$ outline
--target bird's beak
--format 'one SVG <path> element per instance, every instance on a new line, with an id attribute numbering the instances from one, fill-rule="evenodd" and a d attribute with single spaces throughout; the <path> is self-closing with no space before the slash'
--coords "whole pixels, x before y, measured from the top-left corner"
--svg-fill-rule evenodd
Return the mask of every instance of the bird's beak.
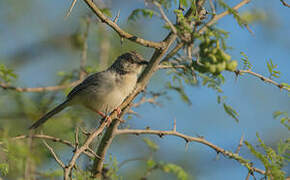
<path id="1" fill-rule="evenodd" d="M 144 61 L 139 62 L 140 65 L 148 65 L 149 64 L 148 61 L 142 60 Z"/>

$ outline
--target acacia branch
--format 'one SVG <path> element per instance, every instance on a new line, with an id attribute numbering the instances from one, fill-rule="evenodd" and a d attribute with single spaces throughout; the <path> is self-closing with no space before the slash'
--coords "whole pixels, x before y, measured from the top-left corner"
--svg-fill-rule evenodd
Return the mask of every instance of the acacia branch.
<path id="1" fill-rule="evenodd" d="M 69 179 L 71 172 L 72 168 L 75 166 L 76 162 L 79 157 L 85 150 L 89 148 L 89 146 L 92 142 L 99 134 L 103 132 L 108 123 L 108 121 L 104 120 L 98 128 L 92 133 L 88 136 L 83 145 L 77 148 L 74 153 L 71 159 L 66 167 L 65 166 L 64 173 L 64 180 L 69 180 Z M 96 157 L 99 158 L 101 157 Z"/>
<path id="2" fill-rule="evenodd" d="M 169 33 L 163 42 L 165 43 L 165 47 L 162 49 L 156 49 L 151 58 L 148 65 L 144 70 L 138 80 L 138 82 L 135 89 L 131 94 L 131 95 L 127 97 L 120 107 L 123 111 L 123 114 L 127 112 L 130 108 L 132 105 L 131 101 L 132 102 L 138 94 L 144 90 L 150 79 L 156 70 L 158 70 L 159 65 L 162 60 L 162 58 L 166 55 L 169 48 L 176 39 L 177 35 L 173 33 Z M 103 160 L 107 151 L 111 144 L 113 139 L 115 138 L 114 134 L 118 127 L 120 123 L 121 122 L 117 120 L 113 120 L 113 121 L 103 137 L 97 151 L 97 155 L 98 155 L 102 158 L 100 159 L 95 159 L 92 171 L 93 175 L 98 178 L 101 177 L 103 165 Z M 186 14 L 188 16 L 192 13 L 193 13 L 192 9 L 190 8 Z M 116 113 L 112 113 L 111 119 L 115 119 L 116 117 Z M 206 1 L 202 0 L 201 0 L 197 2 L 201 5 Z M 171 55 L 174 56 L 173 52 Z"/>
<path id="3" fill-rule="evenodd" d="M 153 1 L 153 4 L 159 9 L 161 16 L 169 26 L 174 34 L 177 34 L 177 31 L 175 27 L 168 18 L 165 13 L 161 5 L 162 4 L 157 3 L 159 2 Z"/>
<path id="4" fill-rule="evenodd" d="M 65 168 L 65 167 L 64 163 L 60 160 L 54 151 L 52 147 L 49 146 L 45 140 L 42 140 L 44 144 L 53 156 L 57 163 L 63 168 Z"/>
<path id="5" fill-rule="evenodd" d="M 268 83 L 272 84 L 280 89 L 284 89 L 288 91 L 290 91 L 290 89 L 286 86 L 275 81 L 262 75 L 257 73 L 250 70 L 237 70 L 233 72 L 238 76 L 238 75 L 249 74 L 253 76 L 257 77 L 263 81 Z M 183 65 L 159 65 L 159 69 L 168 69 L 173 68 L 186 69 L 187 67 Z"/>
<path id="6" fill-rule="evenodd" d="M 147 47 L 155 48 L 156 49 L 160 49 L 164 47 L 165 46 L 164 42 L 156 42 L 143 39 L 131 34 L 130 34 L 122 29 L 115 23 L 103 14 L 102 12 L 92 0 L 84 0 L 85 2 L 90 8 L 98 17 L 103 23 L 105 23 L 113 29 L 121 38 L 125 38 L 129 40 L 144 46 Z"/>
<path id="7" fill-rule="evenodd" d="M 229 14 L 231 13 L 229 12 L 231 11 L 227 10 L 223 12 L 217 15 L 216 15 L 209 21 L 200 29 L 198 30 L 198 34 L 200 34 L 204 32 L 207 28 L 211 26 L 215 23 L 220 19 L 224 17 Z M 233 10 L 237 10 L 243 6 L 251 1 L 252 0 L 242 0 L 241 2 L 236 5 L 237 6 L 232 7 Z"/>
<path id="8" fill-rule="evenodd" d="M 39 87 L 31 88 L 25 88 L 13 86 L 2 82 L 0 82 L 0 87 L 5 90 L 13 90 L 19 92 L 36 92 L 51 91 L 55 91 L 65 89 L 76 85 L 80 83 L 82 81 L 78 80 L 73 82 L 72 83 L 60 85 L 52 86 Z"/>
<path id="9" fill-rule="evenodd" d="M 283 5 L 289 8 L 290 8 L 290 4 L 286 3 L 284 0 L 280 0 Z"/>
<path id="10" fill-rule="evenodd" d="M 39 134 L 33 134 L 31 135 L 21 135 L 14 137 L 10 138 L 10 140 L 19 140 L 29 138 L 39 139 L 43 139 L 44 141 L 44 139 L 49 140 L 51 141 L 60 143 L 68 146 L 74 148 L 77 146 L 71 142 L 67 140 L 64 140 L 60 138 L 47 135 Z M 91 158 L 95 158 L 96 156 L 96 155 L 92 149 L 89 148 L 82 153 L 86 154 L 86 155 Z M 0 141 L 0 145 L 4 143 Z"/>
<path id="11" fill-rule="evenodd" d="M 252 172 L 256 172 L 265 175 L 266 173 L 265 171 L 254 167 L 251 167 L 250 163 L 237 154 L 231 152 L 219 147 L 220 146 L 215 145 L 208 141 L 203 138 L 198 137 L 194 137 L 183 134 L 176 131 L 175 128 L 172 130 L 168 131 L 152 130 L 148 129 L 144 130 L 136 129 L 127 129 L 117 130 L 115 131 L 115 135 L 133 134 L 134 135 L 146 134 L 157 135 L 160 137 L 162 137 L 168 135 L 179 137 L 185 140 L 187 142 L 185 143 L 191 142 L 195 142 L 203 144 L 213 149 L 218 153 L 222 153 L 225 156 L 236 160 L 242 165 L 246 167 L 250 167 L 250 169 Z"/>
<path id="12" fill-rule="evenodd" d="M 274 85 L 280 89 L 286 89 L 284 90 L 290 91 L 290 89 L 282 84 L 280 84 L 271 79 L 264 76 L 260 74 L 254 72 L 250 70 L 237 70 L 235 71 L 236 75 L 241 75 L 245 73 L 252 75 L 259 78 L 260 79 L 265 82 L 267 82 Z"/>

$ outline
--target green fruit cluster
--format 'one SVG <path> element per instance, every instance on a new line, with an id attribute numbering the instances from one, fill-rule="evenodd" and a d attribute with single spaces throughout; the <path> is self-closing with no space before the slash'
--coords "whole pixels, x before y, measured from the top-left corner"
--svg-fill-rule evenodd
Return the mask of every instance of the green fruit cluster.
<path id="1" fill-rule="evenodd" d="M 213 74 L 216 75 L 220 74 L 222 71 L 226 70 L 231 71 L 235 71 L 237 67 L 238 64 L 236 60 L 231 60 L 231 56 L 223 51 L 219 46 L 219 44 L 218 40 L 210 40 L 209 38 L 205 38 L 205 41 L 201 43 L 199 47 L 200 49 L 200 58 L 198 62 L 196 61 L 193 62 L 193 65 L 196 70 L 202 73 L 204 73 L 208 72 Z"/>

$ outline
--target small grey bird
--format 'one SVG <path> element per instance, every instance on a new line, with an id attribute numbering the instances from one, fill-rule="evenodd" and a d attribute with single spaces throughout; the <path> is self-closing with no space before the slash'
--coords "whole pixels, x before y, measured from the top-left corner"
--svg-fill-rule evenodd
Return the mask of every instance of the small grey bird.
<path id="1" fill-rule="evenodd" d="M 33 124 L 29 129 L 34 129 L 38 127 L 44 123 L 50 118 L 67 107 L 76 104 L 80 104 L 91 110 L 96 112 L 104 117 L 106 115 L 103 113 L 111 112 L 116 109 L 133 90 L 135 87 L 137 81 L 138 75 L 141 71 L 143 65 L 147 65 L 149 63 L 143 59 L 141 55 L 132 50 L 131 52 L 123 54 L 117 58 L 117 59 L 107 70 L 100 72 L 95 73 L 89 76 L 82 82 L 74 88 L 72 90 L 68 95 L 65 101 L 46 114 Z"/>

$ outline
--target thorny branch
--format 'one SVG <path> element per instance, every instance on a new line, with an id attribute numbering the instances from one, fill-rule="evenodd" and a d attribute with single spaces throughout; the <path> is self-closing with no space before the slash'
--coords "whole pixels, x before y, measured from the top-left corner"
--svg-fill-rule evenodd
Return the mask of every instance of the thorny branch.
<path id="1" fill-rule="evenodd" d="M 241 74 L 246 73 L 254 76 L 257 77 L 263 81 L 266 82 L 270 83 L 274 85 L 280 89 L 284 89 L 288 91 L 290 91 L 290 89 L 282 84 L 280 84 L 269 78 L 265 77 L 264 76 L 254 72 L 250 70 L 236 70 L 235 73 L 237 75 L 243 75 Z"/>
<path id="2" fill-rule="evenodd" d="M 98 17 L 101 21 L 105 23 L 113 29 L 114 29 L 115 32 L 118 33 L 121 38 L 125 38 L 129 40 L 137 43 L 146 47 L 150 47 L 152 48 L 159 49 L 164 48 L 165 44 L 162 42 L 155 42 L 143 39 L 128 33 L 122 29 L 115 23 L 103 14 L 102 12 L 93 1 L 89 0 L 84 0 L 85 2 Z"/>
<path id="3" fill-rule="evenodd" d="M 57 163 L 63 168 L 65 168 L 65 167 L 64 163 L 60 160 L 54 151 L 52 147 L 49 146 L 45 140 L 42 140 L 44 144 L 53 156 Z"/>
<path id="4" fill-rule="evenodd" d="M 161 14 L 161 16 L 166 22 L 169 26 L 174 34 L 177 34 L 177 31 L 175 27 L 172 23 L 168 18 L 165 13 L 161 5 L 162 4 L 157 3 L 159 2 L 153 1 L 153 3 L 159 10 Z"/>
<path id="5" fill-rule="evenodd" d="M 176 131 L 176 124 L 173 129 L 173 130 L 168 131 L 152 130 L 148 129 L 144 130 L 136 129 L 127 129 L 117 130 L 115 133 L 115 135 L 131 134 L 135 135 L 146 134 L 157 135 L 160 137 L 167 136 L 165 135 L 170 135 L 182 138 L 183 139 L 187 142 L 185 143 L 192 142 L 197 142 L 206 145 L 211 148 L 215 150 L 217 153 L 221 153 L 225 156 L 236 160 L 240 162 L 243 166 L 248 166 L 249 164 L 248 162 L 235 153 L 233 153 L 217 146 L 208 141 L 203 138 L 198 137 L 194 137 L 183 134 Z M 266 172 L 260 169 L 252 167 L 250 170 L 265 175 Z"/>
<path id="6" fill-rule="evenodd" d="M 38 139 L 49 140 L 51 141 L 60 143 L 68 146 L 72 148 L 75 148 L 75 144 L 72 143 L 72 142 L 65 140 L 64 140 L 60 138 L 47 135 L 41 134 L 34 134 L 30 135 L 22 135 L 10 138 L 8 139 L 13 140 L 20 140 L 28 138 Z M 86 154 L 86 155 L 91 158 L 95 158 L 96 156 L 93 150 L 89 148 L 82 153 Z M 0 141 L 0 145 L 4 143 Z"/>
<path id="7" fill-rule="evenodd" d="M 96 177 L 101 174 L 105 155 L 115 135 L 128 134 L 133 134 L 137 135 L 142 134 L 149 134 L 158 135 L 161 137 L 167 135 L 173 135 L 182 138 L 187 142 L 196 142 L 204 144 L 228 157 L 231 158 L 242 161 L 243 166 L 249 162 L 244 162 L 239 155 L 225 150 L 209 142 L 202 138 L 193 137 L 185 135 L 176 131 L 176 123 L 174 123 L 174 127 L 172 131 L 146 130 L 138 130 L 130 129 L 118 130 L 118 128 L 120 121 L 116 120 L 116 113 L 114 112 L 109 116 L 114 120 L 106 131 L 96 154 L 89 148 L 89 146 L 95 138 L 105 129 L 107 122 L 105 121 L 92 133 L 90 133 L 84 143 L 79 148 L 77 137 L 76 138 L 76 144 L 50 136 L 44 135 L 32 135 L 31 138 L 36 138 L 47 139 L 65 144 L 76 149 L 69 163 L 65 166 L 62 162 L 58 162 L 64 169 L 65 179 L 69 179 L 72 169 L 75 165 L 76 161 L 81 154 L 84 153 L 91 157 L 95 157 L 94 168 L 94 172 Z M 146 86 L 149 80 L 153 74 L 159 67 L 160 62 L 168 60 L 172 57 L 184 46 L 184 42 L 178 43 L 168 54 L 168 49 L 177 38 L 175 28 L 165 15 L 163 17 L 171 28 L 172 32 L 161 42 L 156 42 L 150 41 L 137 37 L 126 32 L 117 25 L 115 21 L 112 21 L 104 15 L 98 7 L 90 0 L 84 0 L 94 13 L 105 23 L 116 31 L 121 38 L 125 38 L 129 40 L 147 47 L 155 48 L 155 51 L 151 59 L 149 64 L 140 77 L 138 81 L 137 87 L 133 93 L 124 101 L 120 107 L 123 111 L 123 115 L 132 106 L 131 102 Z M 68 85 L 53 86 L 49 87 L 29 88 L 20 88 L 4 84 L 0 82 L 0 88 L 14 90 L 20 92 L 33 92 L 50 91 L 62 89 L 78 84 L 79 80 Z M 199 35 L 206 30 L 206 28 L 212 25 L 223 17 L 229 14 L 229 10 L 215 16 L 204 26 L 198 30 Z M 241 70 L 235 74 L 249 73 L 265 81 L 273 84 L 280 88 L 286 88 L 275 82 L 251 71 L 247 71 Z M 250 2 L 250 0 L 244 0 L 232 8 L 235 10 Z M 265 174 L 265 171 L 253 167 L 250 170 L 258 173 Z M 56 155 L 50 146 L 46 142 L 45 144 L 57 161 Z M 24 135 L 22 136 L 15 137 L 15 140 L 18 139 L 28 138 L 29 137 Z M 163 10 L 160 5 L 159 9 L 162 15 Z M 202 6 L 205 0 L 200 0 Z M 72 7 L 76 1 L 74 0 Z"/>
<path id="8" fill-rule="evenodd" d="M 238 76 L 238 75 L 249 74 L 253 76 L 257 77 L 263 81 L 268 83 L 272 84 L 280 89 L 285 89 L 286 91 L 290 91 L 290 89 L 286 86 L 275 81 L 262 75 L 257 73 L 250 70 L 237 70 L 233 72 Z M 183 65 L 159 65 L 159 69 L 165 69 L 176 68 L 185 69 L 187 68 Z"/>
<path id="9" fill-rule="evenodd" d="M 64 179 L 67 180 L 69 179 L 71 172 L 72 168 L 75 166 L 76 162 L 79 157 L 85 150 L 89 148 L 89 146 L 92 142 L 99 134 L 103 132 L 108 123 L 108 121 L 104 120 L 100 126 L 93 132 L 89 135 L 83 144 L 83 145 L 77 148 L 76 149 L 71 159 L 68 164 L 64 169 Z M 101 157 L 97 157 L 95 158 L 99 158 Z"/>
<path id="10" fill-rule="evenodd" d="M 6 84 L 2 82 L 0 82 L 0 86 L 2 89 L 9 90 L 13 90 L 19 92 L 36 92 L 51 91 L 55 91 L 65 89 L 70 87 L 75 86 L 81 82 L 81 80 L 79 80 L 72 82 L 72 83 L 60 85 L 52 86 L 41 87 L 29 88 L 25 88 L 17 87 Z"/>
<path id="11" fill-rule="evenodd" d="M 285 0 L 280 0 L 283 5 L 290 8 L 290 4 L 286 3 Z"/>

